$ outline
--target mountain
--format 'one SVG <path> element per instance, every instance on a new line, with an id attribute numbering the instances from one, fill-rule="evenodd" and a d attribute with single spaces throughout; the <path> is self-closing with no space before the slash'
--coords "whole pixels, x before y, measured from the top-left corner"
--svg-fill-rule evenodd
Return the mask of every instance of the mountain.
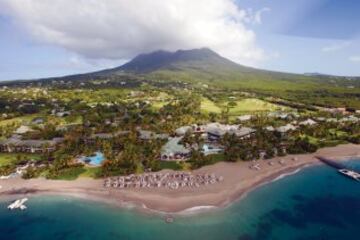
<path id="1" fill-rule="evenodd" d="M 221 56 L 215 52 L 207 48 L 200 48 L 202 49 L 184 50 L 179 50 L 175 52 L 172 52 L 160 50 L 146 54 L 141 54 L 137 56 L 129 62 L 119 67 L 98 72 L 95 74 L 114 74 L 126 72 L 137 74 L 145 74 L 161 70 L 167 70 L 180 71 L 186 68 L 190 68 L 202 70 L 210 69 L 212 67 L 228 69 L 230 68 L 234 69 L 244 68 L 241 70 L 246 70 L 247 67 L 241 66 Z"/>
<path id="2" fill-rule="evenodd" d="M 31 82 L 39 82 L 42 84 L 71 87 L 88 86 L 90 87 L 95 85 L 99 87 L 103 84 L 103 87 L 136 87 L 141 85 L 145 82 L 151 85 L 159 87 L 188 87 L 203 88 L 206 86 L 212 89 L 219 90 L 245 91 L 274 96 L 292 100 L 326 105 L 329 101 L 334 102 L 339 102 L 339 105 L 344 105 L 345 99 L 349 106 L 360 105 L 360 79 L 355 77 L 336 77 L 323 74 L 295 74 L 263 70 L 244 66 L 231 61 L 221 56 L 217 53 L 207 48 L 184 50 L 179 50 L 175 52 L 159 51 L 139 55 L 124 65 L 114 68 L 90 73 L 54 78 L 36 80 Z M 29 84 L 29 81 L 23 81 L 16 84 Z"/>
<path id="3" fill-rule="evenodd" d="M 111 76 L 127 74 L 140 75 L 155 81 L 165 79 L 169 82 L 174 81 L 183 81 L 193 83 L 203 83 L 220 86 L 239 88 L 254 88 L 266 90 L 279 89 L 298 89 L 302 87 L 305 90 L 311 87 L 320 87 L 318 84 L 334 86 L 358 86 L 360 83 L 357 78 L 339 77 L 330 76 L 322 74 L 295 74 L 263 70 L 240 65 L 225 58 L 208 48 L 199 48 L 201 49 L 183 50 L 179 50 L 175 52 L 162 51 L 162 50 L 136 56 L 133 60 L 119 67 L 113 68 L 89 74 L 95 76 Z"/>
<path id="4" fill-rule="evenodd" d="M 207 48 L 199 48 L 201 49 L 183 50 L 179 50 L 175 52 L 170 52 L 162 50 L 136 56 L 133 60 L 119 67 L 88 74 L 88 76 L 95 77 L 105 77 L 128 74 L 139 75 L 143 76 L 147 79 L 157 81 L 166 79 L 167 82 L 177 82 L 179 81 L 191 83 L 201 83 L 213 85 L 226 86 L 231 85 L 234 87 L 245 87 L 250 84 L 252 85 L 265 86 L 256 82 L 261 81 L 271 81 L 272 87 L 277 88 L 277 84 L 281 83 L 288 80 L 291 86 L 291 80 L 296 79 L 298 85 L 300 80 L 311 79 L 303 75 L 290 74 L 263 70 L 244 66 L 231 61 L 221 56 L 217 53 Z M 266 88 L 271 88 L 271 85 Z"/>
<path id="5" fill-rule="evenodd" d="M 172 69 L 176 70 L 179 64 L 190 63 L 195 63 L 195 62 L 203 67 L 208 66 L 214 66 L 218 65 L 225 66 L 231 66 L 235 67 L 236 64 L 222 57 L 216 53 L 211 50 L 206 48 L 201 49 L 187 50 L 179 50 L 175 52 L 159 51 L 154 52 L 149 54 L 142 54 L 136 57 L 128 63 L 119 68 L 124 71 L 128 71 L 138 73 L 143 73 L 155 71 L 161 69 Z"/>

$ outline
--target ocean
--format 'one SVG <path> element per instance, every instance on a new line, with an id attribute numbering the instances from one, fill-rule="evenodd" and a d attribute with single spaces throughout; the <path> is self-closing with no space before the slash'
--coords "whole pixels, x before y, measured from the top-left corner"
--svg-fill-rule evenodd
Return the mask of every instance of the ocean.
<path id="1" fill-rule="evenodd" d="M 104 240 L 115 239 L 128 240 L 132 239 L 161 240 L 207 239 L 222 240 L 274 240 L 291 239 L 298 240 L 313 239 L 320 240 L 359 239 L 360 231 L 360 183 L 342 176 L 328 166 L 321 165 L 306 168 L 290 176 L 285 177 L 260 187 L 249 193 L 246 197 L 224 209 L 198 214 L 175 216 L 174 222 L 170 224 L 164 222 L 164 218 L 158 215 L 141 213 L 132 209 L 122 209 L 100 203 L 80 200 L 75 198 L 55 196 L 42 196 L 30 197 L 27 211 L 9 211 L 5 208 L 10 201 L 0 201 L 0 240 L 18 240 L 25 239 L 38 240 L 99 239 Z M 350 167 L 360 170 L 360 161 L 353 159 L 344 163 Z"/>

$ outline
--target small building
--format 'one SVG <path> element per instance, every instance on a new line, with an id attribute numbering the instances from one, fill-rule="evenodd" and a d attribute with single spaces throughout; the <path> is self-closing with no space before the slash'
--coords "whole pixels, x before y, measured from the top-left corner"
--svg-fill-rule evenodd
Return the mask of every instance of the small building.
<path id="1" fill-rule="evenodd" d="M 285 120 L 286 119 L 287 119 L 291 116 L 287 113 L 277 112 L 270 112 L 268 115 L 268 117 L 271 117 Z"/>
<path id="2" fill-rule="evenodd" d="M 290 131 L 295 131 L 297 129 L 296 126 L 295 126 L 291 124 L 288 124 L 284 126 L 281 126 L 275 129 L 277 133 L 278 132 L 282 134 L 284 134 Z"/>
<path id="3" fill-rule="evenodd" d="M 104 122 L 105 125 L 111 125 L 112 123 L 110 119 L 105 119 Z"/>
<path id="4" fill-rule="evenodd" d="M 28 126 L 23 125 L 21 126 L 20 127 L 16 129 L 14 133 L 17 134 L 21 134 L 19 135 L 24 134 L 25 134 L 34 130 L 32 129 Z"/>
<path id="5" fill-rule="evenodd" d="M 71 114 L 71 112 L 69 111 L 60 111 L 62 112 L 57 112 L 55 115 L 58 117 L 64 117 L 72 115 Z"/>
<path id="6" fill-rule="evenodd" d="M 266 128 L 265 126 L 265 130 L 269 131 L 270 132 L 274 132 L 275 130 L 276 129 L 272 126 L 267 126 Z"/>
<path id="7" fill-rule="evenodd" d="M 68 124 L 60 125 L 56 126 L 56 131 L 68 131 L 76 128 L 82 125 L 83 124 L 75 123 L 72 123 Z"/>
<path id="8" fill-rule="evenodd" d="M 317 117 L 316 120 L 320 122 L 326 122 L 326 118 L 324 117 Z"/>
<path id="9" fill-rule="evenodd" d="M 245 115 L 241 116 L 238 116 L 237 119 L 238 121 L 243 122 L 249 121 L 254 117 L 251 115 Z"/>
<path id="10" fill-rule="evenodd" d="M 170 138 L 166 144 L 162 147 L 161 152 L 161 160 L 164 161 L 183 161 L 187 160 L 190 156 L 190 150 L 183 146 L 180 142 L 182 139 L 182 137 L 173 137 L 175 138 Z"/>
<path id="11" fill-rule="evenodd" d="M 45 121 L 44 118 L 40 117 L 37 117 L 33 119 L 31 123 L 34 124 L 39 125 L 40 124 L 44 124 Z"/>
<path id="12" fill-rule="evenodd" d="M 351 115 L 352 116 L 342 118 L 341 120 L 340 118 L 340 122 L 349 122 L 356 123 L 360 121 L 360 118 L 359 118 L 355 116 Z"/>
<path id="13" fill-rule="evenodd" d="M 317 122 L 311 119 L 307 119 L 307 120 L 300 122 L 299 125 L 306 126 L 310 126 L 317 125 Z"/>
<path id="14" fill-rule="evenodd" d="M 295 119 L 299 117 L 298 113 L 294 112 L 289 113 L 283 112 L 270 112 L 268 115 L 268 117 L 277 118 L 277 119 L 286 120 Z"/>
<path id="15" fill-rule="evenodd" d="M 337 123 L 338 121 L 338 119 L 336 118 L 328 118 L 327 117 L 326 122 L 331 123 Z"/>

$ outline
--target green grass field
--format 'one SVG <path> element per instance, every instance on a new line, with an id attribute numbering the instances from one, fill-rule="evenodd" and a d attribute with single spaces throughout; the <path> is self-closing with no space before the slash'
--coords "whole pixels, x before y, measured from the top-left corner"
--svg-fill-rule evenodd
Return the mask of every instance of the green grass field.
<path id="1" fill-rule="evenodd" d="M 212 101 L 207 98 L 202 98 L 201 103 L 201 111 L 205 113 L 213 113 L 220 114 L 221 112 L 221 108 L 219 107 Z"/>
<path id="2" fill-rule="evenodd" d="M 235 100 L 236 106 L 230 108 L 229 113 L 229 115 L 234 116 L 235 116 L 243 114 L 252 113 L 267 112 L 281 110 L 286 110 L 287 108 L 274 104 L 259 99 L 253 98 L 246 98 L 248 99 L 244 99 L 236 101 Z M 214 113 L 219 114 L 221 113 L 221 109 L 225 109 L 227 105 L 229 102 L 228 101 L 217 104 L 207 98 L 202 98 L 201 105 L 201 111 L 204 113 Z"/>
<path id="3" fill-rule="evenodd" d="M 4 126 L 13 125 L 29 124 L 34 119 L 40 117 L 45 118 L 48 123 L 59 124 L 80 123 L 83 121 L 81 116 L 71 116 L 63 118 L 49 115 L 50 114 L 42 113 L 36 113 L 38 114 L 23 115 L 25 116 L 17 117 L 0 121 L 0 127 Z"/>
<path id="4" fill-rule="evenodd" d="M 154 110 L 158 110 L 160 109 L 167 104 L 169 103 L 165 101 L 153 101 L 151 104 L 152 108 L 156 109 Z"/>
<path id="5" fill-rule="evenodd" d="M 344 79 L 335 80 L 331 78 L 326 78 L 310 77 L 302 75 L 269 72 L 250 69 L 243 70 L 227 66 L 221 66 L 214 64 L 190 62 L 192 64 L 183 64 L 179 63 L 177 67 L 182 70 L 161 69 L 153 72 L 147 75 L 150 80 L 176 83 L 180 82 L 197 86 L 201 86 L 205 83 L 214 89 L 223 89 L 242 90 L 259 94 L 271 95 L 292 101 L 299 102 L 306 104 L 327 105 L 340 107 L 345 106 L 360 109 L 360 102 L 357 96 L 360 86 L 358 81 L 348 81 Z M 204 72 L 203 68 L 204 64 L 208 67 Z M 320 89 L 323 94 L 318 94 Z M 348 88 L 349 85 L 356 87 Z M 199 67 L 195 68 L 196 64 Z"/>
<path id="6" fill-rule="evenodd" d="M 17 124 L 19 125 L 23 123 L 24 122 L 29 122 L 33 119 L 42 115 L 37 114 L 32 114 L 30 115 L 29 115 L 13 118 L 0 121 L 0 126 L 4 126 L 13 124 Z"/>
<path id="7" fill-rule="evenodd" d="M 66 169 L 60 171 L 58 176 L 54 178 L 57 180 L 75 180 L 80 176 L 86 172 L 86 169 L 84 167 L 80 166 L 78 167 L 74 167 Z"/>
<path id="8" fill-rule="evenodd" d="M 178 162 L 172 161 L 160 161 L 160 169 L 166 169 L 177 170 L 181 170 L 183 169 L 182 164 L 181 166 Z"/>
<path id="9" fill-rule="evenodd" d="M 285 110 L 285 108 L 265 101 L 253 98 L 247 98 L 249 99 L 245 99 L 237 101 L 236 102 L 236 106 L 231 108 L 230 109 L 229 114 L 232 115 L 239 115 L 248 113 L 267 112 L 281 110 L 281 109 Z"/>
<path id="10" fill-rule="evenodd" d="M 5 153 L 0 153 L 0 167 L 13 164 L 16 163 L 17 159 L 17 156 L 20 156 L 20 159 L 33 160 L 39 160 L 41 157 L 39 155 L 33 154 L 23 154 Z"/>
<path id="11" fill-rule="evenodd" d="M 84 167 L 85 172 L 82 172 L 79 176 L 79 177 L 86 178 L 96 178 L 100 175 L 97 175 L 100 173 L 101 169 L 101 167 Z"/>

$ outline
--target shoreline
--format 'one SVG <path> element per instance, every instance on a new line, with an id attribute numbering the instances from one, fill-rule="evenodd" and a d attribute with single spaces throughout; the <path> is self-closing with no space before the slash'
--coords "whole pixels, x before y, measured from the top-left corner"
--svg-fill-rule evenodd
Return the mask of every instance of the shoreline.
<path id="1" fill-rule="evenodd" d="M 144 212 L 163 214 L 191 214 L 211 211 L 224 208 L 246 197 L 248 193 L 262 186 L 296 173 L 307 167 L 322 164 L 314 156 L 321 156 L 338 160 L 345 160 L 360 157 L 360 145 L 348 144 L 333 147 L 323 148 L 312 154 L 289 155 L 282 157 L 277 157 L 267 160 L 259 160 L 261 170 L 248 169 L 251 162 L 238 162 L 234 163 L 226 162 L 220 162 L 210 166 L 206 166 L 193 171 L 194 174 L 214 173 L 225 178 L 223 182 L 194 189 L 187 188 L 183 189 L 173 190 L 165 188 L 155 189 L 107 189 L 103 187 L 103 180 L 97 180 L 81 178 L 77 180 L 71 181 L 36 179 L 25 180 L 18 178 L 4 180 L 0 180 L 0 199 L 13 199 L 14 195 L 15 197 L 23 196 L 30 197 L 36 195 L 53 195 L 68 196 L 86 200 L 105 203 L 118 207 L 135 209 Z M 285 165 L 279 164 L 280 160 L 285 161 Z M 171 170 L 164 170 L 161 172 L 174 172 Z M 273 161 L 273 165 L 267 164 Z"/>

